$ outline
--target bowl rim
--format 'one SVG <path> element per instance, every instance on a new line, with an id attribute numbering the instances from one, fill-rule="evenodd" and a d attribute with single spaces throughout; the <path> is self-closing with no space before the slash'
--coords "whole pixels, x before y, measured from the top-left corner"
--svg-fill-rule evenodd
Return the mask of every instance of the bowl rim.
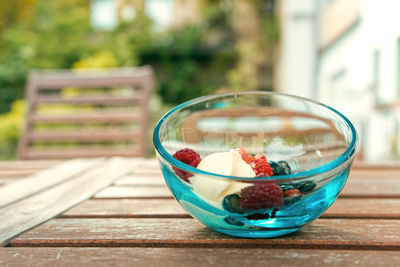
<path id="1" fill-rule="evenodd" d="M 242 91 L 240 92 L 234 92 L 208 95 L 192 99 L 181 104 L 168 111 L 157 123 L 153 132 L 153 141 L 156 151 L 161 157 L 174 166 L 178 168 L 191 173 L 227 179 L 242 180 L 284 180 L 297 178 L 308 177 L 328 172 L 344 164 L 353 157 L 358 145 L 358 135 L 354 126 L 348 118 L 334 108 L 320 102 L 307 98 L 290 94 L 265 91 Z M 352 139 L 346 150 L 337 158 L 325 164 L 312 169 L 291 174 L 285 175 L 275 175 L 268 177 L 248 177 L 230 176 L 218 174 L 201 170 L 186 164 L 176 159 L 169 153 L 166 150 L 161 143 L 159 133 L 161 127 L 167 118 L 177 111 L 187 106 L 207 100 L 229 96 L 237 96 L 239 95 L 274 95 L 294 98 L 321 106 L 328 109 L 337 115 L 342 118 L 351 131 Z"/>

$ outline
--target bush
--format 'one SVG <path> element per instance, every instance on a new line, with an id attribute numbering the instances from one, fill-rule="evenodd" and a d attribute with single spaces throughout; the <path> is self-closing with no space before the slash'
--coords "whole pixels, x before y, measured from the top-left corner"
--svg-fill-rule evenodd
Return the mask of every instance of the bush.
<path id="1" fill-rule="evenodd" d="M 12 103 L 10 112 L 0 116 L 0 159 L 4 160 L 5 159 L 10 159 L 14 158 L 18 141 L 22 128 L 24 120 L 25 108 L 25 102 L 22 100 L 17 100 Z"/>

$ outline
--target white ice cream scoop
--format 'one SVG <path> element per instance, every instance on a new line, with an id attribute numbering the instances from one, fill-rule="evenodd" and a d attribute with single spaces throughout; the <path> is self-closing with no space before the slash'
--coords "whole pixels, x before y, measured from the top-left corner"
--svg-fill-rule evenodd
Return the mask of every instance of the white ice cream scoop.
<path id="1" fill-rule="evenodd" d="M 237 151 L 232 150 L 228 152 L 222 152 L 210 154 L 202 159 L 197 168 L 201 170 L 213 173 L 230 176 L 249 177 L 255 177 L 255 174 L 250 165 L 245 162 Z M 204 198 L 213 202 L 219 205 L 223 198 L 228 194 L 235 193 L 241 190 L 241 188 L 248 186 L 249 184 L 238 182 L 227 180 L 229 179 L 218 178 L 202 175 L 195 175 L 190 179 L 193 187 L 193 191 Z"/>

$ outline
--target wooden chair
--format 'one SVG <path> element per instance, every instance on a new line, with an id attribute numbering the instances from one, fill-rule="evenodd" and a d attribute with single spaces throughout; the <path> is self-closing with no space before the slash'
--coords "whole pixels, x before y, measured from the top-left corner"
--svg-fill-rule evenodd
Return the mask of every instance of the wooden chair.
<path id="1" fill-rule="evenodd" d="M 30 73 L 26 89 L 26 97 L 28 105 L 25 129 L 19 141 L 18 154 L 19 159 L 37 159 L 85 157 L 114 156 L 145 157 L 147 150 L 148 122 L 149 118 L 148 105 L 153 84 L 153 72 L 151 67 L 146 66 L 138 68 L 126 68 L 72 71 L 68 70 L 56 70 L 34 71 Z"/>

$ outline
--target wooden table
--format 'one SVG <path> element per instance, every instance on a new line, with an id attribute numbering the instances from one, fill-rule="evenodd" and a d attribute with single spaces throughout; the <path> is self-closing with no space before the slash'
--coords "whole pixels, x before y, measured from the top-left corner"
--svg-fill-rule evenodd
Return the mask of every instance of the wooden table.
<path id="1" fill-rule="evenodd" d="M 60 265 L 69 266 L 76 264 L 83 265 L 108 266 L 112 265 L 161 266 L 219 265 L 226 266 L 352 266 L 375 266 L 379 265 L 400 266 L 400 167 L 390 167 L 355 166 L 340 197 L 331 208 L 318 219 L 298 232 L 284 237 L 269 239 L 248 239 L 232 237 L 214 232 L 190 217 L 175 201 L 166 187 L 157 164 L 155 160 L 113 158 L 109 159 L 92 159 L 65 161 L 0 162 L 0 244 L 0 266 Z"/>

